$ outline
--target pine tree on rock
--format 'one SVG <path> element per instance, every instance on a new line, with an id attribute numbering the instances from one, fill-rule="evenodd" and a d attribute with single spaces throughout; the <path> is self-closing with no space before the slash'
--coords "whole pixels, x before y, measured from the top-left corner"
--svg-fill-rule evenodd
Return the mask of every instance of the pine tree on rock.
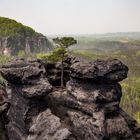
<path id="1" fill-rule="evenodd" d="M 61 62 L 61 87 L 65 86 L 64 85 L 64 61 L 67 55 L 67 48 L 72 45 L 76 44 L 78 42 L 72 37 L 64 37 L 60 38 L 54 38 L 53 40 L 57 47 L 55 48 L 52 55 L 53 55 L 53 58 L 57 59 L 55 60 L 60 60 Z"/>

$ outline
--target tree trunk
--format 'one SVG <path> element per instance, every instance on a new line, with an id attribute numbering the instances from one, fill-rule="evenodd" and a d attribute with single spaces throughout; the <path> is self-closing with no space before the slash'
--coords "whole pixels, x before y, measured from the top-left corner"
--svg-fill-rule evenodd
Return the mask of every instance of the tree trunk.
<path id="1" fill-rule="evenodd" d="M 61 65 L 61 87 L 64 87 L 64 68 L 63 61 L 64 55 L 62 56 Z"/>

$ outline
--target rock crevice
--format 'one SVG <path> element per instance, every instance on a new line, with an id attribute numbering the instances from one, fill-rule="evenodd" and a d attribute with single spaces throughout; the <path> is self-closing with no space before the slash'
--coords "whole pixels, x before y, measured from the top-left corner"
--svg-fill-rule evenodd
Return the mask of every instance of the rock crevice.
<path id="1" fill-rule="evenodd" d="M 7 134 L 9 140 L 80 140 L 140 140 L 140 128 L 134 119 L 133 119 L 122 110 L 119 106 L 122 94 L 122 90 L 119 82 L 127 77 L 128 67 L 118 60 L 115 59 L 111 60 L 99 60 L 92 62 L 77 61 L 69 58 L 69 60 L 65 61 L 64 74 L 66 88 L 60 88 L 60 63 L 55 64 L 45 63 L 39 60 L 32 61 L 18 60 L 2 66 L 0 70 L 3 77 L 7 80 L 8 84 L 7 88 L 8 94 L 8 101 L 11 105 L 8 111 L 7 116 L 10 122 L 4 126 L 6 126 Z"/>

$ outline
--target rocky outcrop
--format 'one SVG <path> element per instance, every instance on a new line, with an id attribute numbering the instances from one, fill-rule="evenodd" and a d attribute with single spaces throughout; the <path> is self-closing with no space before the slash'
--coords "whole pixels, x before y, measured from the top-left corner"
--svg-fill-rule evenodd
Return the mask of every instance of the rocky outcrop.
<path id="1" fill-rule="evenodd" d="M 34 53 L 41 52 L 45 51 L 46 52 L 52 49 L 52 45 L 49 41 L 45 36 L 39 34 L 39 35 L 31 37 L 26 37 L 22 36 L 12 37 L 9 36 L 5 37 L 0 37 L 0 46 L 1 54 L 8 55 L 13 55 L 17 54 L 20 50 L 24 50 L 27 54 L 30 53 Z"/>
<path id="2" fill-rule="evenodd" d="M 67 83 L 66 90 L 61 92 L 58 90 L 54 91 L 47 96 L 48 100 L 50 104 L 50 107 L 53 113 L 61 118 L 69 128 L 74 135 L 75 139 L 80 140 L 104 140 L 102 139 L 109 140 L 129 140 L 136 139 L 136 140 L 140 139 L 140 127 L 138 127 L 135 121 L 130 119 L 130 117 L 119 108 L 119 104 L 121 99 L 122 94 L 121 87 L 118 82 L 122 80 L 127 77 L 128 68 L 118 60 L 110 60 L 106 61 L 98 60 L 91 63 L 77 62 L 71 66 L 71 71 L 70 75 L 72 79 Z M 128 120 L 132 120 L 129 123 Z"/>
<path id="3" fill-rule="evenodd" d="M 55 64 L 46 63 L 46 64 L 39 60 L 28 61 L 22 60 L 18 60 L 2 66 L 0 71 L 3 77 L 8 81 L 7 92 L 9 101 L 11 105 L 8 112 L 9 123 L 6 126 L 7 133 L 9 140 L 80 140 L 140 140 L 140 128 L 134 119 L 133 119 L 122 110 L 119 106 L 122 94 L 121 86 L 118 82 L 126 78 L 128 70 L 127 66 L 115 59 L 111 60 L 99 60 L 92 62 L 87 62 L 70 59 L 66 62 L 64 71 L 66 80 L 65 79 L 66 87 L 62 88 L 56 82 L 60 83 L 60 72 L 59 63 Z"/>
<path id="4" fill-rule="evenodd" d="M 28 26 L 24 25 L 23 24 L 16 21 L 15 20 L 4 17 L 0 17 L 0 54 L 8 55 L 16 55 L 20 52 L 18 51 L 25 51 L 26 54 L 42 52 L 46 52 L 52 48 L 52 44 L 45 36 L 41 34 L 36 32 L 35 30 Z"/>
<path id="5" fill-rule="evenodd" d="M 74 63 L 71 67 L 71 77 L 73 77 L 75 79 L 91 80 L 97 82 L 97 81 L 108 82 L 117 82 L 121 81 L 125 78 L 127 77 L 128 68 L 119 61 L 114 59 L 115 60 L 102 61 L 104 60 L 99 60 L 92 62 L 88 62 L 84 63 L 80 62 Z"/>
<path id="6" fill-rule="evenodd" d="M 28 54 L 29 52 L 32 53 L 43 52 L 47 52 L 51 50 L 52 49 L 52 45 L 50 41 L 44 36 L 40 34 L 34 37 L 26 37 L 25 40 L 25 50 Z"/>
<path id="7" fill-rule="evenodd" d="M 7 88 L 9 96 L 10 96 L 9 101 L 12 106 L 10 108 L 8 112 L 9 123 L 7 126 L 7 128 L 9 139 L 14 140 L 26 139 L 28 135 L 28 131 L 30 127 L 30 124 L 34 116 L 38 115 L 38 113 L 43 111 L 48 108 L 47 107 L 47 103 L 43 99 L 44 96 L 49 94 L 51 92 L 52 88 L 52 87 L 49 83 L 46 77 L 44 77 L 45 70 L 41 63 L 37 62 L 39 61 L 34 61 L 26 62 L 22 60 L 18 60 L 17 59 L 16 64 L 12 63 L 2 67 L 2 69 L 1 73 L 3 77 L 9 81 L 9 90 L 7 86 Z"/>

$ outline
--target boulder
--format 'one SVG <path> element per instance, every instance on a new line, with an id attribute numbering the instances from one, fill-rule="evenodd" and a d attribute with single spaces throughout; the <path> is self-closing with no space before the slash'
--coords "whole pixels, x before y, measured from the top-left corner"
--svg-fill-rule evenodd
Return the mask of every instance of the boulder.
<path id="1" fill-rule="evenodd" d="M 39 61 L 33 62 L 28 62 L 23 59 L 19 59 L 2 66 L 0 72 L 1 70 L 1 74 L 8 82 L 18 84 L 24 85 L 27 84 L 31 84 L 35 81 L 45 73 L 45 69 Z"/>
<path id="2" fill-rule="evenodd" d="M 100 82 L 104 81 L 109 82 L 117 82 L 121 81 L 127 77 L 128 69 L 129 68 L 120 61 L 116 59 L 112 59 L 110 60 L 97 60 L 93 62 L 86 62 L 82 61 L 75 63 L 71 66 L 71 74 L 70 74 L 72 78 L 84 80 L 91 80 L 96 82 Z"/>

